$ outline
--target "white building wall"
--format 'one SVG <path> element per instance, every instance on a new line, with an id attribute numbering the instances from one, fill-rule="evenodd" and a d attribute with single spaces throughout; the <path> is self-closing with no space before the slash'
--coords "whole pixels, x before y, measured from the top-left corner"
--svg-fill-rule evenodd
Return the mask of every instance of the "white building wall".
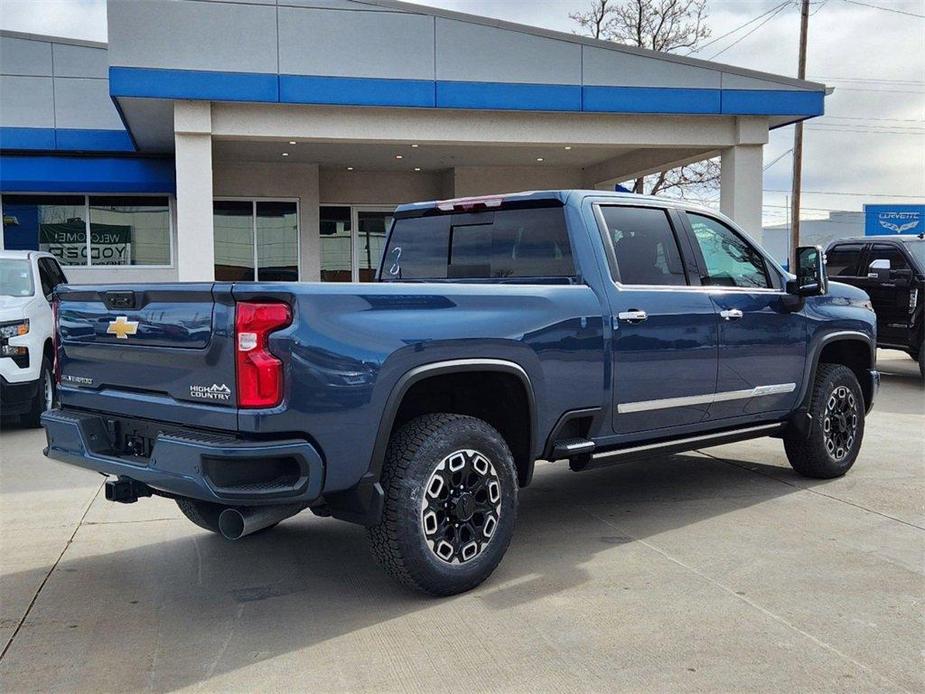
<path id="1" fill-rule="evenodd" d="M 458 197 L 498 193 L 507 193 L 534 190 L 569 188 L 582 188 L 583 174 L 581 169 L 538 167 L 457 167 L 452 171 L 453 183 L 453 196 Z"/>
<path id="2" fill-rule="evenodd" d="M 410 202 L 448 198 L 453 196 L 452 183 L 447 174 L 442 172 L 390 172 L 356 171 L 322 168 L 319 175 L 321 204 L 345 204 L 394 205 Z"/>

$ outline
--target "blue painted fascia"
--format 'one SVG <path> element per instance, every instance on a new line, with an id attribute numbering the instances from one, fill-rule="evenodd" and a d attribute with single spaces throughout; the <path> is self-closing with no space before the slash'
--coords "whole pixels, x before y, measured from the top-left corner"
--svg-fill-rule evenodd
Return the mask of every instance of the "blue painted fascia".
<path id="1" fill-rule="evenodd" d="M 823 115 L 825 93 L 821 91 L 781 90 L 753 90 L 727 89 L 722 91 L 722 113 L 733 115 L 796 115 L 809 117 Z"/>
<path id="2" fill-rule="evenodd" d="M 174 193 L 176 189 L 174 163 L 172 159 L 133 157 L 114 157 L 47 155 L 5 155 L 0 155 L 0 191 L 8 193 L 18 192 L 79 193 L 109 192 L 126 193 Z"/>
<path id="3" fill-rule="evenodd" d="M 824 92 L 789 90 L 732 90 L 673 87 L 585 86 L 576 85 L 432 80 L 414 80 L 332 76 L 249 73 L 121 67 L 110 67 L 110 89 L 113 97 L 174 98 L 225 101 L 406 107 L 623 113 L 703 114 L 816 116 L 823 113 Z"/>
<path id="4" fill-rule="evenodd" d="M 576 85 L 517 83 L 470 82 L 465 81 L 436 81 L 436 108 L 453 108 L 495 110 L 570 111 L 582 111 L 581 87 Z"/>
<path id="5" fill-rule="evenodd" d="M 283 103 L 377 106 L 435 107 L 434 82 L 426 80 L 387 79 L 294 75 L 279 75 L 279 101 Z"/>
<path id="6" fill-rule="evenodd" d="M 143 97 L 181 99 L 262 102 L 279 102 L 279 75 L 273 74 L 144 68 L 110 67 L 109 72 L 110 93 L 112 97 Z"/>
<path id="7" fill-rule="evenodd" d="M 722 109 L 721 90 L 717 89 L 606 86 L 584 86 L 582 90 L 584 111 L 596 112 L 696 114 L 720 114 Z"/>
<path id="8" fill-rule="evenodd" d="M 0 131 L 0 150 L 48 151 L 119 152 L 134 152 L 135 148 L 128 131 L 99 129 L 70 129 L 2 127 Z"/>

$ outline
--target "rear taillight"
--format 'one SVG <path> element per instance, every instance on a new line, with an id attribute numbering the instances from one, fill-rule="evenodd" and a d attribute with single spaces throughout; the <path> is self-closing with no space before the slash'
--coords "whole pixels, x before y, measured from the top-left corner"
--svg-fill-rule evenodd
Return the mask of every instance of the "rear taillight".
<path id="1" fill-rule="evenodd" d="M 59 353 L 59 299 L 54 297 L 51 305 L 53 320 L 52 340 L 53 348 L 53 371 L 56 384 L 60 385 L 61 379 L 61 373 Z"/>
<path id="2" fill-rule="evenodd" d="M 238 406 L 244 408 L 263 408 L 276 406 L 281 402 L 283 394 L 283 363 L 269 351 L 269 334 L 289 325 L 292 319 L 289 305 L 281 303 L 252 303 L 242 302 L 236 304 L 235 332 L 236 336 L 236 369 Z"/>

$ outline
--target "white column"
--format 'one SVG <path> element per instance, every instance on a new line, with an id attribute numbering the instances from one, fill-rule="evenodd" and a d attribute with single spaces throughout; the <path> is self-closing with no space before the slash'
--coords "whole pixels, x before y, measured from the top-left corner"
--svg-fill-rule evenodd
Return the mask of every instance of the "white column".
<path id="1" fill-rule="evenodd" d="M 722 212 L 733 219 L 755 240 L 760 243 L 762 239 L 763 163 L 763 146 L 768 140 L 768 118 L 748 117 L 738 117 L 736 123 L 736 145 L 722 150 L 721 155 L 720 206 Z"/>
<path id="2" fill-rule="evenodd" d="M 178 279 L 182 281 L 214 281 L 213 183 L 211 128 L 211 102 L 176 101 L 174 110 L 176 183 L 177 187 L 177 257 Z"/>
<path id="3" fill-rule="evenodd" d="M 301 281 L 320 281 L 321 261 L 321 255 L 319 194 L 319 167 L 315 165 L 305 165 L 299 167 L 298 175 L 300 184 L 299 198 L 300 204 L 300 261 Z"/>

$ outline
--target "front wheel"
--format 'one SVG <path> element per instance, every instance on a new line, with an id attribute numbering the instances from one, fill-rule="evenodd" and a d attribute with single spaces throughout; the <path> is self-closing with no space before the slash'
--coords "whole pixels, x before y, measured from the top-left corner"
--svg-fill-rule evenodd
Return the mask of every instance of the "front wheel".
<path id="1" fill-rule="evenodd" d="M 389 574 L 407 586 L 435 595 L 445 596 L 467 591 L 482 583 L 496 568 L 505 554 L 513 533 L 517 508 L 517 486 L 514 462 L 505 440 L 494 428 L 478 418 L 454 414 L 432 414 L 418 417 L 405 424 L 390 440 L 382 473 L 385 501 L 382 521 L 368 530 L 371 547 L 376 558 Z"/>
<path id="2" fill-rule="evenodd" d="M 835 364 L 820 364 L 817 371 L 810 402 L 810 412 L 813 424 L 808 436 L 792 430 L 784 434 L 785 451 L 791 466 L 800 474 L 808 477 L 826 479 L 842 476 L 852 467 L 859 453 L 863 437 L 865 420 L 865 406 L 860 386 L 854 373 L 847 367 Z"/>
<path id="3" fill-rule="evenodd" d="M 52 366 L 47 358 L 42 358 L 40 377 L 37 385 L 36 394 L 33 399 L 28 412 L 22 416 L 23 423 L 27 426 L 36 428 L 41 426 L 40 416 L 46 411 L 54 407 L 56 403 L 56 392 Z"/>

